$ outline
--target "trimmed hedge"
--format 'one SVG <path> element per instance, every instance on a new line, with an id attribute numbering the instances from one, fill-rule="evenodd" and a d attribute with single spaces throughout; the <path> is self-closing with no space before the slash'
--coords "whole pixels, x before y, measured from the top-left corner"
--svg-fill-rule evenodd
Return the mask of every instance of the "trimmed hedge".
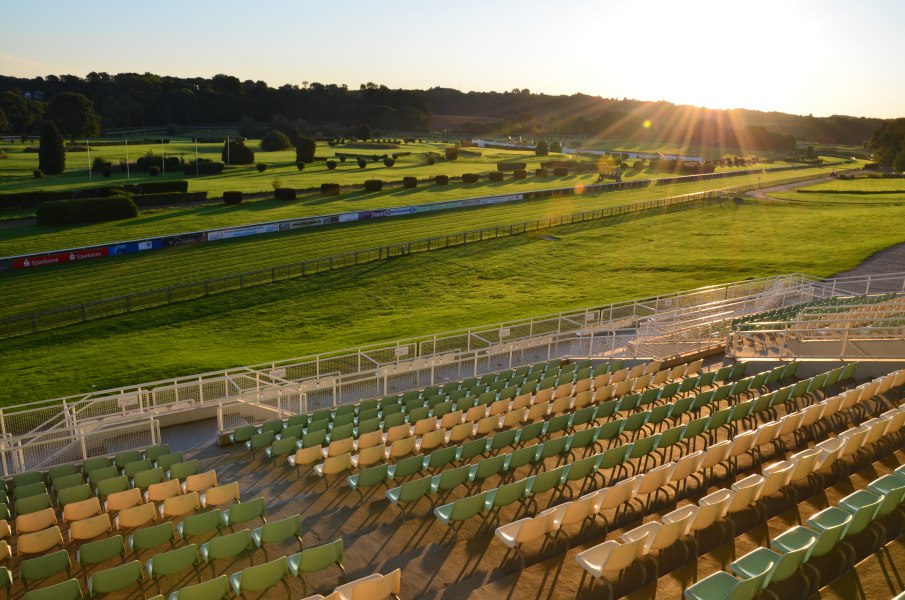
<path id="1" fill-rule="evenodd" d="M 340 191 L 340 185 L 333 183 L 323 183 L 320 187 L 320 191 L 321 195 L 326 196 L 335 196 L 339 195 Z"/>
<path id="2" fill-rule="evenodd" d="M 337 166 L 337 165 L 336 161 L 330 160 L 326 161 L 326 167 L 330 170 L 334 170 Z"/>
<path id="3" fill-rule="evenodd" d="M 498 162 L 497 167 L 498 171 L 502 172 L 520 170 L 527 170 L 527 163 L 511 162 Z"/>
<path id="4" fill-rule="evenodd" d="M 448 185 L 449 183 L 449 177 L 445 175 L 438 175 L 434 177 L 434 183 L 437 185 Z"/>
<path id="5" fill-rule="evenodd" d="M 202 201 L 207 198 L 207 191 L 187 193 L 174 193 L 146 194 L 132 197 L 135 204 L 140 207 L 146 207 L 177 204 L 184 204 L 192 202 Z"/>
<path id="6" fill-rule="evenodd" d="M 225 167 L 225 162 L 220 162 L 212 161 L 208 159 L 199 159 L 197 162 L 197 169 L 194 161 L 188 162 L 183 165 L 183 175 L 192 176 L 196 175 L 196 170 L 198 175 L 213 175 L 222 174 Z"/>
<path id="7" fill-rule="evenodd" d="M 547 177 L 549 176 L 549 172 L 547 169 L 543 168 L 539 168 L 535 170 L 535 176 L 540 177 Z"/>
<path id="8" fill-rule="evenodd" d="M 122 186 L 123 190 L 136 194 L 171 193 L 184 193 L 188 192 L 188 182 L 184 180 L 176 180 L 172 181 L 146 182 L 138 184 L 127 184 Z"/>
<path id="9" fill-rule="evenodd" d="M 38 205 L 36 212 L 37 224 L 45 226 L 96 223 L 101 222 L 133 218 L 140 212 L 129 194 L 122 193 L 116 195 L 97 198 L 87 198 L 75 200 L 61 200 L 47 201 Z"/>
<path id="10" fill-rule="evenodd" d="M 458 147 L 453 146 L 445 149 L 445 156 L 446 160 L 451 161 L 458 159 L 458 154 L 459 150 Z"/>
<path id="11" fill-rule="evenodd" d="M 403 187 L 411 189 L 417 187 L 418 181 L 416 177 L 408 176 L 403 178 Z"/>
<path id="12" fill-rule="evenodd" d="M 555 167 L 553 170 L 553 174 L 556 176 L 566 176 L 570 173 L 569 172 L 568 168 L 564 167 Z"/>
<path id="13" fill-rule="evenodd" d="M 241 203 L 243 199 L 243 193 L 240 191 L 225 191 L 222 196 L 224 203 L 230 205 L 235 205 Z"/>
<path id="14" fill-rule="evenodd" d="M 383 162 L 386 167 L 393 167 L 395 163 L 395 159 L 393 158 L 385 158 L 384 157 Z"/>
<path id="15" fill-rule="evenodd" d="M 296 200 L 296 190 L 293 188 L 277 188 L 274 192 L 275 199 L 284 200 Z"/>
<path id="16" fill-rule="evenodd" d="M 261 173 L 265 172 L 267 169 L 267 164 L 265 163 L 258 163 L 256 166 L 257 171 Z"/>
<path id="17" fill-rule="evenodd" d="M 513 178 L 516 179 L 525 179 L 527 176 L 527 171 L 524 169 L 516 169 L 513 173 Z"/>
<path id="18" fill-rule="evenodd" d="M 494 182 L 502 182 L 504 178 L 504 173 L 500 171 L 496 171 L 494 172 L 489 172 L 488 177 L 489 181 Z"/>
<path id="19" fill-rule="evenodd" d="M 479 180 L 479 174 L 471 173 L 467 173 L 462 175 L 462 182 L 470 184 L 477 183 Z"/>
<path id="20" fill-rule="evenodd" d="M 364 188 L 368 191 L 375 192 L 383 190 L 383 180 L 364 180 Z"/>

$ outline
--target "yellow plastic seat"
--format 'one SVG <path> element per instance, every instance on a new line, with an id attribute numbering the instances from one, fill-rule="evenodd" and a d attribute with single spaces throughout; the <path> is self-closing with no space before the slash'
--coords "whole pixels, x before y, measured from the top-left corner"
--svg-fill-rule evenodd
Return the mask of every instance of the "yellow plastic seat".
<path id="1" fill-rule="evenodd" d="M 77 521 L 73 521 L 70 525 L 68 532 L 69 541 L 73 542 L 93 539 L 103 534 L 112 532 L 112 525 L 109 514 L 105 513 Z"/>

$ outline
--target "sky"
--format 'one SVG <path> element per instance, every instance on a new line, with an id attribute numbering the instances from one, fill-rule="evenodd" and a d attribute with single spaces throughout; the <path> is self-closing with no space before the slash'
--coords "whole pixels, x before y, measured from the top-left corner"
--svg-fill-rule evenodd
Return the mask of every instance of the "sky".
<path id="1" fill-rule="evenodd" d="M 466 91 L 506 91 L 516 88 L 551 94 L 581 93 L 611 98 L 630 98 L 718 108 L 742 108 L 824 116 L 835 114 L 888 118 L 905 116 L 905 2 L 898 0 L 824 0 L 694 1 L 524 0 L 342 1 L 276 0 L 158 0 L 150 3 L 55 0 L 5 1 L 0 22 L 0 74 L 22 77 L 70 74 L 137 72 L 186 77 L 223 73 L 276 86 L 309 82 L 345 84 L 354 89 L 367 81 L 398 88 L 450 87 Z"/>

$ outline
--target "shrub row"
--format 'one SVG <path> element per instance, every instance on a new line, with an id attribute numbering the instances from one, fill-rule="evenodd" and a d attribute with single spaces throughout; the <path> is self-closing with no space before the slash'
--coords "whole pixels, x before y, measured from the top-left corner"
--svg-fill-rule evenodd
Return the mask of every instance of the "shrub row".
<path id="1" fill-rule="evenodd" d="M 194 161 L 188 162 L 183 165 L 183 173 L 186 175 L 196 175 L 196 170 L 198 175 L 211 175 L 222 174 L 226 163 L 213 161 L 206 159 L 199 159 L 196 164 Z"/>
<path id="2" fill-rule="evenodd" d="M 523 170 L 527 169 L 527 163 L 511 162 L 501 162 L 497 163 L 497 167 L 498 171 L 503 172 L 510 171 Z"/>
<path id="3" fill-rule="evenodd" d="M 275 199 L 284 200 L 296 200 L 296 190 L 292 188 L 278 188 L 274 190 L 274 195 Z"/>
<path id="4" fill-rule="evenodd" d="M 556 176 L 566 176 L 570 173 L 567 167 L 555 167 L 553 170 L 553 174 Z"/>
<path id="5" fill-rule="evenodd" d="M 122 186 L 112 186 L 60 191 L 44 191 L 40 190 L 0 194 L 0 210 L 34 208 L 40 204 L 49 201 L 106 197 L 118 192 L 125 191 L 135 194 L 168 193 L 178 192 L 185 193 L 188 189 L 188 182 L 183 180 L 176 180 L 172 181 L 148 182 L 138 184 L 129 184 Z"/>
<path id="6" fill-rule="evenodd" d="M 500 171 L 496 171 L 494 172 L 490 172 L 488 175 L 489 180 L 493 182 L 499 182 L 503 181 L 504 177 L 504 173 Z"/>
<path id="7" fill-rule="evenodd" d="M 462 182 L 470 184 L 475 183 L 479 181 L 479 174 L 471 173 L 467 173 L 462 175 Z"/>
<path id="8" fill-rule="evenodd" d="M 418 182 L 417 177 L 407 176 L 403 178 L 403 188 L 415 188 Z"/>
<path id="9" fill-rule="evenodd" d="M 83 224 L 133 218 L 138 215 L 138 208 L 130 195 L 126 193 L 120 193 L 105 197 L 70 200 L 52 200 L 40 203 L 36 211 L 36 218 L 39 225 L 47 226 L 58 225 Z"/>
<path id="10" fill-rule="evenodd" d="M 240 191 L 225 191 L 222 196 L 224 203 L 229 205 L 233 205 L 240 204 L 243 199 L 243 193 Z"/>
<path id="11" fill-rule="evenodd" d="M 335 196 L 339 195 L 340 191 L 340 185 L 333 183 L 322 183 L 320 189 L 321 195 L 326 196 Z"/>
<path id="12" fill-rule="evenodd" d="M 371 179 L 373 180 L 364 180 L 364 186 L 365 190 L 372 192 L 382 191 L 383 187 L 383 180 L 377 180 Z"/>

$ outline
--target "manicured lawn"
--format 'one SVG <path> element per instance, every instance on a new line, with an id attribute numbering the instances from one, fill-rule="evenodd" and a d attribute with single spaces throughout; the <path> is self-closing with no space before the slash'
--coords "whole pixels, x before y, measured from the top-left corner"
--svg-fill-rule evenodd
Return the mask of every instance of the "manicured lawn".
<path id="1" fill-rule="evenodd" d="M 501 225 L 506 225 L 611 206 L 629 204 L 674 195 L 709 189 L 799 175 L 801 171 L 794 171 L 600 194 L 575 195 L 392 219 L 358 222 L 328 227 L 273 234 L 115 257 L 40 269 L 0 273 L 5 302 L 0 305 L 0 318 L 227 275 L 394 243 Z M 269 201 L 236 208 L 219 205 L 149 215 L 128 223 L 108 224 L 60 230 L 58 234 L 24 236 L 38 227 L 0 230 L 0 238 L 7 237 L 0 247 L 10 255 L 31 244 L 46 242 L 45 236 L 73 234 L 80 237 L 60 237 L 54 247 L 70 247 L 98 237 L 96 228 L 145 227 L 144 232 L 159 229 L 167 218 L 182 219 L 179 232 L 200 228 L 202 219 L 215 220 L 214 215 L 229 215 L 249 209 L 256 215 L 272 210 L 276 215 L 288 209 L 285 202 Z M 131 229 L 124 229 L 114 239 L 138 238 Z M 25 237 L 12 238 L 17 233 Z"/>
<path id="2" fill-rule="evenodd" d="M 880 178 L 860 177 L 855 179 L 838 179 L 802 188 L 804 194 L 810 193 L 829 192 L 833 193 L 872 194 L 905 193 L 905 178 Z"/>
<path id="3" fill-rule="evenodd" d="M 548 231 L 558 242 L 534 236 L 520 236 L 347 269 L 313 277 L 254 288 L 171 306 L 0 342 L 0 360 L 5 372 L 4 403 L 39 399 L 255 363 L 439 331 L 479 325 L 742 279 L 793 272 L 824 276 L 853 267 L 869 255 L 904 240 L 905 206 L 854 207 L 746 202 L 686 211 L 603 226 L 575 225 Z M 871 223 L 870 235 L 852 235 L 853 223 Z"/>

